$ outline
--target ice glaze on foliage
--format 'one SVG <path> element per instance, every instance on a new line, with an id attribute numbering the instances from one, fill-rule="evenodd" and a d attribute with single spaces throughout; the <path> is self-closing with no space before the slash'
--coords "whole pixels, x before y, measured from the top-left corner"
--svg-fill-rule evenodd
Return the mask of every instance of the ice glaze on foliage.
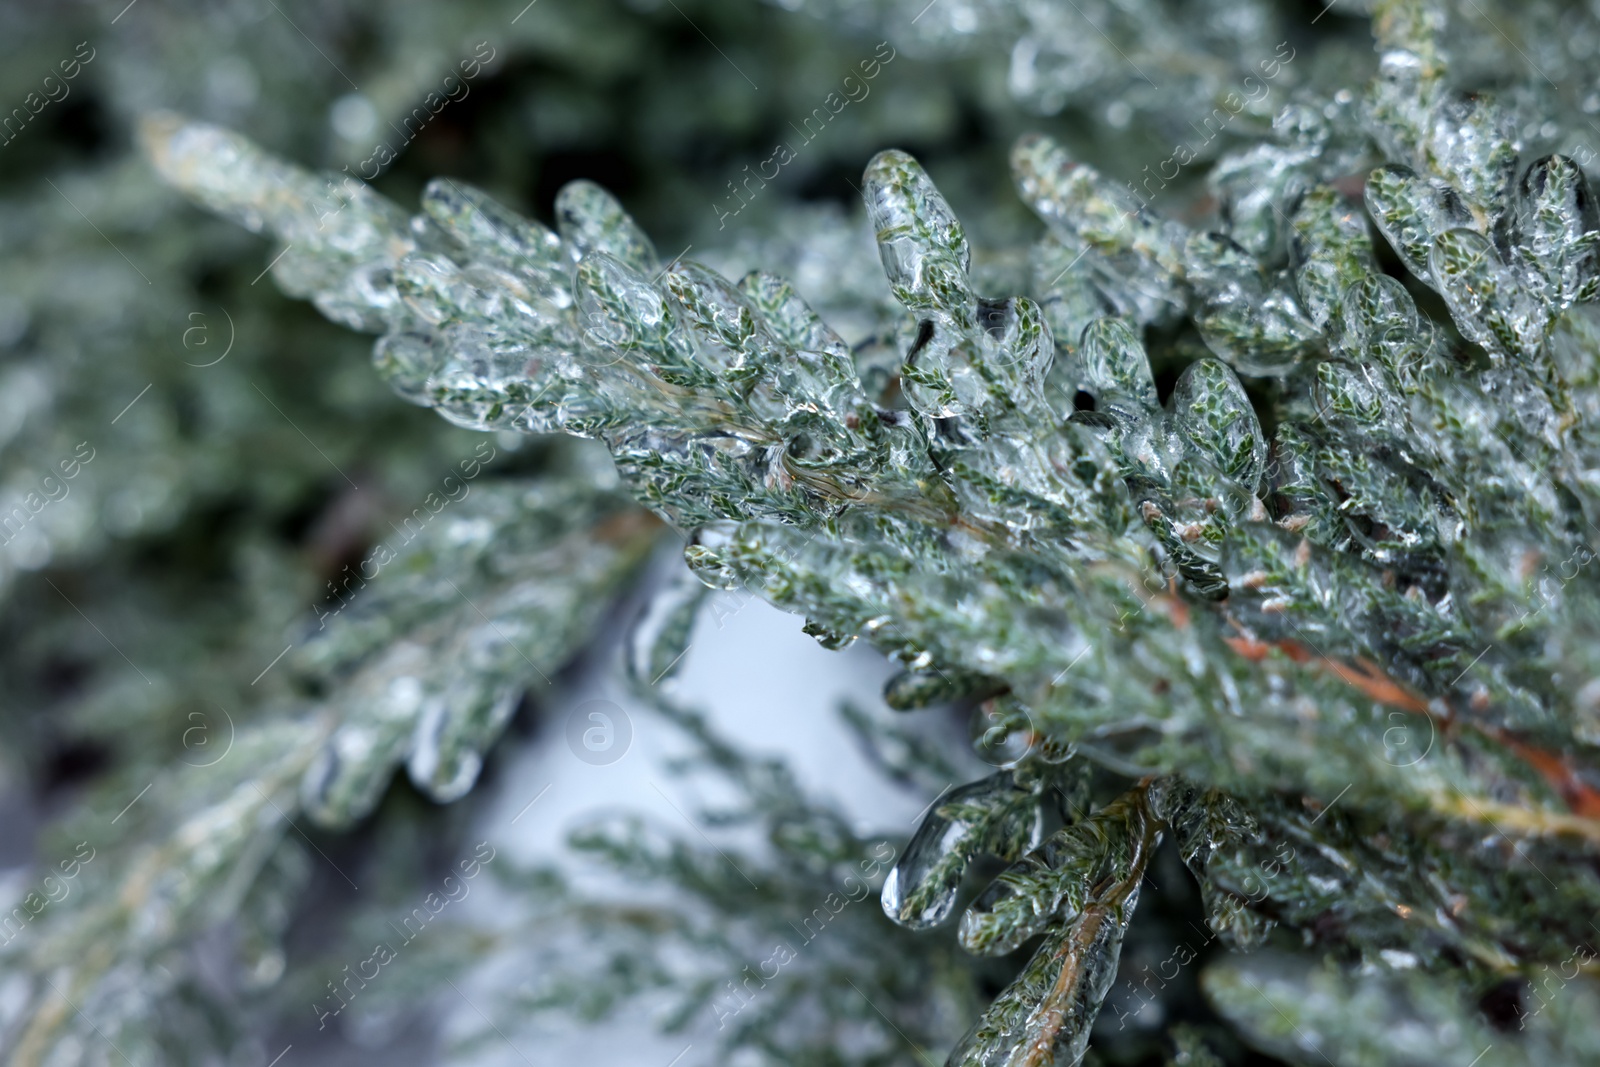
<path id="1" fill-rule="evenodd" d="M 690 260 L 663 264 L 614 198 L 584 182 L 561 192 L 554 232 L 447 178 L 431 183 L 414 218 L 364 187 L 325 182 L 217 128 L 158 115 L 144 131 L 155 165 L 199 202 L 287 243 L 274 276 L 340 322 L 381 335 L 374 363 L 402 395 L 464 426 L 598 437 L 636 498 L 690 535 L 688 563 L 708 585 L 752 588 L 834 643 L 860 634 L 919 674 L 948 672 L 1028 725 L 1029 752 L 933 809 L 884 890 L 888 914 L 914 927 L 945 919 L 977 850 L 1020 860 L 980 896 L 961 923 L 966 947 L 1001 952 L 1042 933 L 1034 958 L 952 1055 L 952 1064 L 1073 1063 L 1108 988 L 1148 855 L 1163 828 L 1175 834 L 1220 934 L 1247 948 L 1276 923 L 1375 967 L 1402 957 L 1472 988 L 1565 955 L 1600 906 L 1590 859 L 1599 840 L 1600 604 L 1587 533 L 1598 513 L 1600 229 L 1582 170 L 1561 156 L 1522 161 L 1508 110 L 1450 87 L 1436 8 L 1389 0 L 1377 6 L 1380 70 L 1361 102 L 1306 93 L 1281 112 L 1271 141 L 1221 161 L 1215 230 L 1164 219 L 1042 135 L 1018 143 L 1011 164 L 1022 199 L 1043 221 L 1028 294 L 979 294 L 962 223 L 915 159 L 886 150 L 867 165 L 863 192 L 889 286 L 905 310 L 898 395 L 867 389 L 850 349 L 782 279 L 756 272 L 735 283 Z M 1076 815 L 1035 850 L 1040 798 L 1080 773 L 1085 759 L 1143 780 L 1111 805 Z M 1247 876 L 1285 847 L 1299 860 L 1254 893 Z M 1248 1028 L 1263 1026 L 1219 984 L 1218 1005 Z M 1385 273 L 1369 216 L 1407 273 Z M 1350 172 L 1366 172 L 1362 200 L 1348 196 Z M 1176 380 L 1163 400 L 1153 359 Z"/>

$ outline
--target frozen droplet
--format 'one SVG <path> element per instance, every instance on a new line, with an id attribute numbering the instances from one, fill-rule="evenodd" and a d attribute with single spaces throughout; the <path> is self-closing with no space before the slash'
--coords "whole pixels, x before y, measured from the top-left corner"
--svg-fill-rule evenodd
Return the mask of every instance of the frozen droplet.
<path id="1" fill-rule="evenodd" d="M 881 899 L 885 913 L 898 924 L 917 930 L 932 927 L 948 919 L 969 860 L 980 851 L 1030 846 L 1038 838 L 1040 814 L 1037 798 L 1030 792 L 1017 787 L 1010 772 L 1005 772 L 952 790 L 925 816 L 883 887 Z"/>
<path id="2" fill-rule="evenodd" d="M 555 208 L 558 230 L 571 258 L 577 262 L 592 254 L 608 255 L 635 272 L 648 275 L 660 267 L 653 246 L 643 231 L 612 194 L 593 182 L 578 179 L 563 186 L 556 199 Z"/>
<path id="3" fill-rule="evenodd" d="M 1369 211 L 1382 233 L 1410 271 L 1425 283 L 1433 284 L 1428 261 L 1434 241 L 1447 230 L 1470 226 L 1474 220 L 1459 194 L 1447 184 L 1422 178 L 1409 168 L 1390 164 L 1371 171 L 1365 186 L 1365 198 Z"/>
<path id="4" fill-rule="evenodd" d="M 1202 359 L 1187 367 L 1175 385 L 1172 400 L 1175 427 L 1184 437 L 1188 445 L 1208 456 L 1221 471 L 1251 492 L 1257 487 L 1266 462 L 1266 445 L 1255 410 L 1234 372 L 1216 359 Z"/>
<path id="5" fill-rule="evenodd" d="M 1401 282 L 1386 275 L 1372 273 L 1352 282 L 1341 297 L 1337 333 L 1340 347 L 1359 360 L 1376 359 L 1391 368 L 1414 367 L 1422 356 L 1429 354 L 1433 338 L 1430 330 L 1424 332 L 1414 300 Z"/>
<path id="6" fill-rule="evenodd" d="M 724 377 L 750 377 L 739 373 L 754 363 L 758 370 L 764 355 L 773 351 L 776 346 L 757 313 L 737 289 L 713 270 L 693 261 L 680 261 L 663 274 L 663 286 L 682 311 L 682 320 L 696 336 L 697 359 Z"/>
<path id="7" fill-rule="evenodd" d="M 903 151 L 891 150 L 877 154 L 865 169 L 863 195 L 877 239 L 881 262 L 897 300 L 915 312 L 942 310 L 968 324 L 974 297 L 966 280 L 971 257 L 963 229 L 957 217 L 920 165 Z"/>
<path id="8" fill-rule="evenodd" d="M 621 360 L 642 359 L 664 351 L 673 325 L 671 313 L 662 294 L 642 276 L 623 262 L 604 252 L 594 252 L 580 261 L 576 274 L 576 298 L 578 323 L 586 361 L 607 367 Z"/>
<path id="9" fill-rule="evenodd" d="M 1527 170 L 1519 187 L 1514 226 L 1517 248 L 1545 302 L 1558 310 L 1580 300 L 1593 299 L 1600 291 L 1600 214 L 1582 169 L 1568 157 L 1553 155 L 1535 161 Z"/>
<path id="10" fill-rule="evenodd" d="M 1128 323 L 1106 317 L 1089 324 L 1078 341 L 1077 360 L 1084 388 L 1099 399 L 1124 399 L 1150 411 L 1159 410 L 1160 405 L 1151 369 L 1141 340 Z"/>
<path id="11" fill-rule="evenodd" d="M 1537 352 L 1552 315 L 1522 286 L 1516 276 L 1502 263 L 1488 238 L 1474 230 L 1459 227 L 1436 237 L 1429 258 L 1429 269 L 1435 285 L 1450 308 L 1452 317 L 1464 336 L 1486 348 L 1494 358 L 1503 359 Z"/>
<path id="12" fill-rule="evenodd" d="M 561 306 L 569 280 L 570 265 L 565 256 L 560 238 L 546 227 L 516 213 L 473 186 L 447 178 L 435 178 L 424 189 L 420 203 L 430 219 L 475 256 L 519 273 L 544 291 L 545 296 Z"/>
<path id="13" fill-rule="evenodd" d="M 1193 320 L 1207 346 L 1243 374 L 1284 376 L 1318 348 L 1319 332 L 1290 293 L 1264 277 L 1258 260 L 1226 235 L 1195 233 L 1187 243 L 1187 278 L 1201 301 Z"/>
<path id="14" fill-rule="evenodd" d="M 478 676 L 459 680 L 448 692 L 431 697 L 422 707 L 413 731 L 407 769 L 411 782 L 438 803 L 450 803 L 467 794 L 476 782 L 483 765 L 482 754 L 499 738 L 522 696 L 522 687 L 494 684 L 492 671 L 486 670 Z"/>
<path id="15" fill-rule="evenodd" d="M 380 375 L 405 399 L 424 406 L 431 406 L 432 400 L 427 390 L 433 375 L 444 362 L 444 358 L 437 350 L 431 338 L 425 334 L 409 332 L 390 334 L 380 339 L 374 347 L 373 362 Z"/>

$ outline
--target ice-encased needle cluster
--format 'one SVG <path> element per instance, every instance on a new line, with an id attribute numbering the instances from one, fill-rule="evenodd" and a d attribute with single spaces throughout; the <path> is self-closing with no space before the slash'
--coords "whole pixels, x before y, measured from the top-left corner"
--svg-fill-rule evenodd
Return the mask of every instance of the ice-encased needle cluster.
<path id="1" fill-rule="evenodd" d="M 868 391 L 854 354 L 783 279 L 757 272 L 734 284 L 692 261 L 663 264 L 615 200 L 586 182 L 562 190 L 554 233 L 448 178 L 431 183 L 413 219 L 370 191 L 283 165 L 226 131 L 158 115 L 145 133 L 162 174 L 201 202 L 285 243 L 276 277 L 341 322 L 380 334 L 374 362 L 401 394 L 471 428 L 574 433 L 603 440 L 633 496 L 691 535 L 686 559 L 707 584 L 745 587 L 798 614 L 829 644 L 864 634 L 907 668 L 891 695 L 976 693 L 1024 742 L 1006 773 L 936 806 L 888 884 L 886 910 L 914 926 L 946 918 L 971 855 L 992 850 L 1017 863 L 963 920 L 963 940 L 979 949 L 1043 933 L 1043 948 L 957 1053 L 957 1062 L 1065 1062 L 1085 1040 L 1136 895 L 1135 869 L 1162 826 L 1177 836 L 1218 931 L 1238 947 L 1258 943 L 1272 920 L 1374 961 L 1385 951 L 1474 983 L 1565 955 L 1600 902 L 1600 885 L 1585 865 L 1600 839 L 1593 744 L 1600 741 L 1600 600 L 1587 536 L 1597 511 L 1597 224 L 1582 170 L 1561 156 L 1522 160 L 1509 111 L 1451 88 L 1437 8 L 1399 0 L 1377 5 L 1379 73 L 1363 95 L 1303 93 L 1278 112 L 1271 140 L 1221 159 L 1211 178 L 1221 211 L 1211 230 L 1164 219 L 1047 137 L 1024 137 L 1011 160 L 1020 196 L 1042 221 L 1028 295 L 981 296 L 958 216 L 909 155 L 883 151 L 864 173 L 865 200 L 891 290 L 904 309 L 898 381 Z M 1069 818 L 1034 850 L 1039 798 L 1075 775 L 1070 753 L 1150 780 L 1118 804 Z M 1285 849 L 1302 859 L 1256 892 L 1250 872 Z M 1559 888 L 1529 876 L 1521 859 L 1572 874 Z M 1408 274 L 1386 274 L 1369 218 Z M 1507 914 L 1503 884 L 1527 895 Z"/>
<path id="2" fill-rule="evenodd" d="M 951 912 L 969 860 L 980 851 L 1013 859 L 1037 844 L 1042 824 L 1040 801 L 1034 789 L 1018 784 L 1010 771 L 960 787 L 943 796 L 906 846 L 905 853 L 886 878 L 881 895 L 884 911 L 899 924 L 914 929 L 930 928 L 944 921 Z"/>
<path id="3" fill-rule="evenodd" d="M 424 213 L 407 221 L 396 207 L 349 178 L 318 177 L 276 161 L 226 131 L 160 116 L 146 122 L 147 140 L 161 170 L 208 206 L 284 240 L 287 251 L 272 270 L 288 293 L 310 297 L 334 320 L 382 335 L 374 362 L 402 395 L 470 428 L 573 433 L 606 441 L 625 479 L 651 507 L 686 529 L 716 518 L 755 516 L 800 520 L 907 481 L 903 474 L 879 489 L 871 475 L 912 465 L 910 428 L 880 416 L 858 385 L 847 348 L 781 279 L 756 273 L 735 287 L 693 261 L 661 265 L 644 235 L 609 194 L 589 182 L 573 182 L 557 198 L 557 234 L 449 178 L 431 182 L 423 197 Z M 914 488 L 904 507 L 923 506 Z"/>
<path id="4" fill-rule="evenodd" d="M 400 764 L 420 791 L 440 802 L 456 799 L 475 783 L 484 759 L 525 690 L 537 689 L 591 639 L 608 602 L 633 579 L 657 542 L 660 526 L 616 489 L 614 474 L 581 456 L 549 461 L 542 477 L 469 478 L 464 492 L 394 529 L 380 569 L 348 583 L 275 668 L 294 681 L 253 715 L 190 721 L 208 742 L 186 750 L 183 771 L 153 784 L 120 822 L 132 832 L 110 840 L 94 834 L 108 813 L 86 809 L 67 826 L 96 843 L 97 854 L 82 876 L 88 892 L 62 922 L 34 924 L 5 946 L 11 958 L 49 981 L 20 982 L 8 1063 L 59 1062 L 86 1036 L 132 1049 L 141 1063 L 154 1063 L 158 1042 L 200 1027 L 183 967 L 140 964 L 186 952 L 189 932 L 232 915 L 243 993 L 271 988 L 286 968 L 284 939 L 294 911 L 285 904 L 309 884 L 313 854 L 283 839 L 286 827 L 345 827 L 373 812 Z M 89 1014 L 55 1012 L 64 994 Z"/>
<path id="5" fill-rule="evenodd" d="M 1149 855 L 1160 838 L 1146 785 L 1121 796 L 1096 815 L 1062 830 L 1000 876 L 974 903 L 962 920 L 961 939 L 967 950 L 985 954 L 1007 953 L 1038 933 L 1045 935 L 1018 977 L 995 1001 L 952 1052 L 949 1067 L 1052 1067 L 1080 1062 L 1089 1043 L 1091 1026 L 1116 974 L 1121 945 L 1136 906 Z"/>
<path id="6" fill-rule="evenodd" d="M 319 826 L 347 827 L 372 812 L 402 762 L 416 788 L 442 804 L 461 798 L 476 783 L 486 750 L 498 739 L 525 692 L 545 688 L 579 637 L 595 631 L 608 602 L 600 593 L 619 588 L 637 569 L 653 545 L 660 526 L 618 493 L 611 472 L 575 463 L 578 488 L 520 479 L 481 483 L 419 530 L 415 518 L 393 531 L 393 558 L 369 583 L 359 578 L 344 585 L 349 604 L 324 618 L 284 666 L 308 687 L 326 691 L 307 711 L 336 724 L 301 781 L 300 804 Z"/>

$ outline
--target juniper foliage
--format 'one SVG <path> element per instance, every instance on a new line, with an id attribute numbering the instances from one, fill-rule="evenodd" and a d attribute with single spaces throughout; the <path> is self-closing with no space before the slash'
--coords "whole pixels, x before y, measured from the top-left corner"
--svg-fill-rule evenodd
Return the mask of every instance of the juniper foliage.
<path id="1" fill-rule="evenodd" d="M 698 260 L 662 257 L 622 203 L 577 180 L 556 197 L 553 228 L 440 177 L 414 214 L 345 174 L 314 174 L 225 129 L 162 111 L 145 119 L 144 150 L 161 176 L 201 205 L 283 246 L 270 261 L 283 290 L 353 330 L 376 334 L 373 368 L 403 398 L 477 433 L 565 435 L 599 441 L 615 475 L 575 445 L 550 443 L 552 482 L 503 486 L 400 556 L 404 582 L 355 602 L 352 628 L 308 643 L 294 666 L 332 694 L 241 736 L 261 776 L 141 859 L 172 885 L 135 924 L 126 895 L 106 899 L 96 921 L 39 942 L 33 968 L 68 967 L 70 990 L 108 996 L 109 931 L 176 939 L 191 912 L 295 866 L 242 828 L 283 802 L 330 827 L 370 812 L 394 768 L 404 761 L 416 786 L 440 801 L 462 795 L 531 675 L 476 629 L 474 604 L 542 647 L 536 662 L 568 659 L 596 628 L 596 607 L 637 574 L 660 522 L 687 537 L 684 559 L 707 587 L 746 590 L 804 619 L 831 649 L 863 637 L 904 669 L 885 689 L 890 707 L 953 703 L 973 710 L 978 750 L 993 768 L 936 799 L 882 879 L 887 919 L 918 932 L 959 917 L 955 935 L 883 930 L 850 912 L 851 935 L 834 942 L 870 958 L 869 943 L 934 962 L 924 1004 L 883 959 L 807 958 L 721 1048 L 799 1062 L 880 1062 L 950 1046 L 951 1066 L 1131 1062 L 1149 1052 L 1123 1038 L 1122 957 L 1159 940 L 1138 933 L 1155 866 L 1175 853 L 1226 953 L 1208 958 L 1200 982 L 1215 1017 L 1166 1034 L 1173 1063 L 1237 1059 L 1239 1042 L 1290 1063 L 1588 1062 L 1593 919 L 1600 912 L 1600 621 L 1588 532 L 1595 527 L 1600 221 L 1581 162 L 1527 149 L 1581 133 L 1583 106 L 1545 72 L 1573 69 L 1542 50 L 1497 98 L 1479 24 L 1506 21 L 1532 45 L 1555 15 L 1381 0 L 1371 10 L 1376 72 L 1363 87 L 1325 63 L 1295 81 L 1257 140 L 1220 150 L 1208 173 L 1209 207 L 1171 211 L 1074 154 L 1060 138 L 1028 133 L 1014 143 L 1009 170 L 1020 202 L 1037 218 L 1026 246 L 977 255 L 953 206 L 913 156 L 893 148 L 874 155 L 860 181 L 891 302 L 827 295 L 870 326 L 848 342 L 797 285 L 759 268 L 734 282 Z M 650 841 L 637 823 L 592 830 L 578 843 L 646 882 L 678 883 L 699 903 L 646 913 L 588 907 L 550 875 L 525 874 L 522 887 L 614 934 L 600 961 L 609 989 L 591 1009 L 653 988 L 683 993 L 668 1028 L 707 1008 L 714 982 L 658 955 L 658 936 L 711 958 L 745 958 L 754 943 L 723 935 L 704 919 L 730 913 L 758 927 L 829 887 L 865 842 L 674 705 L 663 707 L 762 820 L 776 857 L 740 856 L 750 894 L 693 843 Z M 1245 36 L 1176 37 L 1151 4 L 1100 36 L 1122 57 L 1065 30 L 1048 8 L 951 1 L 913 43 L 928 54 L 1011 40 L 1010 88 L 1045 114 L 1133 80 L 1137 57 L 1211 54 L 1271 39 L 1272 12 L 1240 7 Z M 642 640 L 639 677 L 682 658 L 699 599 L 677 587 L 668 626 Z M 513 1016 L 579 1002 L 593 984 L 557 986 L 505 1006 Z M 857 714 L 882 745 L 900 743 L 899 768 L 924 773 L 938 759 Z M 897 1046 L 832 977 L 861 975 Z M 869 1019 L 873 1038 L 820 1039 L 810 1021 Z M 60 1023 L 41 1010 L 19 1046 L 41 1060 Z M 1119 93 L 1111 127 L 1161 104 L 1141 91 Z M 1210 62 L 1188 76 L 1235 116 Z M 892 21 L 894 4 L 851 9 L 867 25 Z M 985 1007 L 971 976 L 1005 973 Z"/>

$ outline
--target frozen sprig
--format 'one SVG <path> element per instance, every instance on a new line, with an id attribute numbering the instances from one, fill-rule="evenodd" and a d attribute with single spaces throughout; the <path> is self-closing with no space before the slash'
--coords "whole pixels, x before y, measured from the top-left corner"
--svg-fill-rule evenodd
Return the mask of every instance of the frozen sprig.
<path id="1" fill-rule="evenodd" d="M 756 272 L 736 284 L 693 262 L 663 263 L 614 199 L 582 182 L 561 193 L 554 232 L 446 179 L 431 184 L 413 220 L 364 189 L 331 188 L 222 131 L 162 116 L 146 128 L 157 166 L 201 201 L 294 245 L 274 270 L 336 318 L 382 334 L 375 360 L 401 393 L 465 426 L 599 437 L 635 497 L 689 534 L 688 563 L 710 585 L 746 587 L 808 619 L 807 630 L 834 647 L 862 634 L 908 668 L 890 692 L 905 707 L 936 693 L 967 697 L 1018 738 L 1003 774 L 935 807 L 884 900 L 891 915 L 922 926 L 949 915 L 973 855 L 1026 852 L 1038 827 L 1035 783 L 1061 781 L 1068 754 L 1142 780 L 1130 794 L 1068 822 L 981 896 L 962 930 L 972 948 L 1045 940 L 955 1054 L 956 1063 L 1043 1063 L 1077 1056 L 1108 986 L 1156 834 L 1172 831 L 1218 930 L 1236 948 L 1259 944 L 1274 923 L 1353 958 L 1412 961 L 1467 986 L 1549 961 L 1598 893 L 1585 865 L 1600 838 L 1593 755 L 1600 606 L 1586 533 L 1595 517 L 1597 220 L 1581 167 L 1558 155 L 1524 163 L 1510 111 L 1453 87 L 1443 9 L 1415 0 L 1377 5 L 1378 72 L 1366 94 L 1308 92 L 1280 112 L 1270 143 L 1227 155 L 1211 177 L 1221 211 L 1192 227 L 1161 217 L 1043 136 L 1023 139 L 1011 160 L 1019 190 L 1046 230 L 1032 253 L 1032 293 L 980 294 L 959 215 L 910 155 L 884 151 L 866 167 L 864 195 L 890 289 L 901 305 L 898 409 L 862 378 L 885 367 L 881 338 L 854 351 L 780 278 Z M 1380 238 L 1407 272 L 1390 275 Z"/>
<path id="2" fill-rule="evenodd" d="M 369 580 L 343 587 L 351 603 L 323 623 L 268 686 L 272 696 L 247 714 L 200 721 L 211 740 L 168 761 L 160 778 L 117 816 L 126 781 L 112 780 L 58 833 L 81 833 L 93 856 L 82 874 L 84 896 L 73 909 L 45 912 L 5 946 L 5 956 L 30 975 L 19 987 L 21 1025 L 8 1039 L 8 1053 L 16 1063 L 52 1062 L 109 1041 L 138 1063 L 173 1062 L 198 1013 L 229 1010 L 239 1018 L 208 1039 L 206 1047 L 244 1049 L 247 1001 L 283 973 L 290 904 L 306 886 L 312 859 L 289 826 L 343 826 L 372 812 L 402 762 L 419 788 L 440 801 L 455 799 L 469 788 L 524 690 L 554 673 L 590 640 L 603 612 L 654 545 L 660 525 L 606 484 L 607 474 L 582 480 L 554 465 L 546 479 L 483 479 L 422 523 L 411 517 Z M 238 914 L 241 991 L 201 991 L 205 977 L 183 951 L 191 931 L 233 920 Z M 63 996 L 82 1006 L 82 1012 L 55 1012 Z M 109 839 L 104 827 L 114 815 L 122 832 Z"/>

